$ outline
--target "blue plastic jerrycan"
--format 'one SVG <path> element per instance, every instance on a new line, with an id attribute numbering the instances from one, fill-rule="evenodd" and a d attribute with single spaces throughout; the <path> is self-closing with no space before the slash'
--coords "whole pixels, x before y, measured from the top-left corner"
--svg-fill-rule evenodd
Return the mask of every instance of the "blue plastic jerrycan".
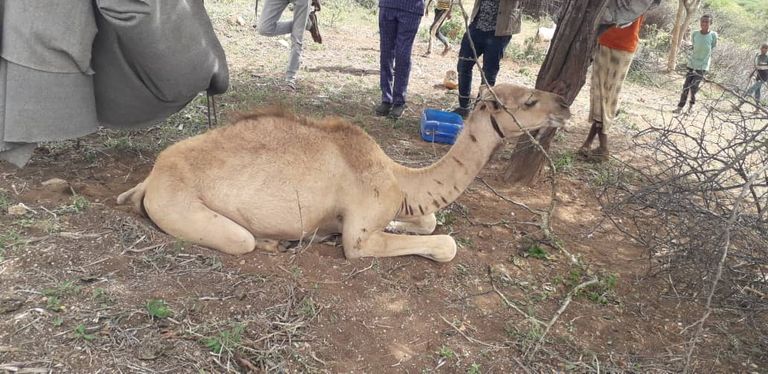
<path id="1" fill-rule="evenodd" d="M 420 131 L 421 137 L 424 141 L 450 144 L 454 144 L 459 134 L 463 128 L 463 120 L 461 116 L 455 113 L 443 111 L 435 109 L 425 109 L 422 114 L 421 118 Z"/>

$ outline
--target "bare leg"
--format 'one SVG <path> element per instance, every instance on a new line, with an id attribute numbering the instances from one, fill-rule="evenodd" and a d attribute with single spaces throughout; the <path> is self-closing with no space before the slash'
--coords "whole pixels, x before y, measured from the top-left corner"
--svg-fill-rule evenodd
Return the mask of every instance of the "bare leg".
<path id="1" fill-rule="evenodd" d="M 609 155 L 610 155 L 609 151 L 607 134 L 605 134 L 603 129 L 604 128 L 600 127 L 598 133 L 599 145 L 597 149 L 593 153 L 593 161 L 600 162 L 604 162 L 609 160 Z"/>
<path id="2" fill-rule="evenodd" d="M 590 154 L 590 149 L 593 141 L 598 132 L 598 126 L 599 122 L 594 121 L 591 126 L 590 130 L 586 139 L 584 143 L 578 151 L 578 155 L 579 154 L 586 157 Z"/>

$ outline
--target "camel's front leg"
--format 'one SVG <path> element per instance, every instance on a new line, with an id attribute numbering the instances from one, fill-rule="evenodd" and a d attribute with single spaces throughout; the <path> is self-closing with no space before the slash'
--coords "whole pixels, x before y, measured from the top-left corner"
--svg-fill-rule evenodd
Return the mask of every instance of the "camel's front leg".
<path id="1" fill-rule="evenodd" d="M 424 235 L 432 234 L 436 227 L 437 221 L 434 213 L 425 216 L 407 217 L 398 217 L 387 226 L 387 230 L 396 233 L 406 233 Z"/>
<path id="2" fill-rule="evenodd" d="M 440 262 L 448 262 L 455 257 L 457 247 L 454 239 L 447 235 L 436 235 L 414 236 L 384 233 L 380 231 L 368 232 L 360 230 L 354 230 L 357 232 L 349 232 L 345 229 L 342 237 L 345 256 L 350 259 L 364 257 L 388 257 L 408 255 L 419 255 Z"/>

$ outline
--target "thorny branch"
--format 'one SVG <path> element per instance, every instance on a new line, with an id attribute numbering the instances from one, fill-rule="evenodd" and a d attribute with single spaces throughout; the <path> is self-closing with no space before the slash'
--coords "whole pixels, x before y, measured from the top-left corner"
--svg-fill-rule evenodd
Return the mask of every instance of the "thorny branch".
<path id="1" fill-rule="evenodd" d="M 734 92 L 719 85 L 723 90 L 722 97 L 703 103 L 700 111 L 688 116 L 674 117 L 663 123 L 651 123 L 633 138 L 644 165 L 632 166 L 614 163 L 609 180 L 598 197 L 607 216 L 619 230 L 647 248 L 651 275 L 662 274 L 672 286 L 673 296 L 701 302 L 705 311 L 702 317 L 682 331 L 695 330 L 685 352 L 685 372 L 693 370 L 694 351 L 704 332 L 705 323 L 714 310 L 729 310 L 740 321 L 748 321 L 760 340 L 765 340 L 768 333 L 759 316 L 768 309 L 768 301 L 764 296 L 768 291 L 768 231 L 766 218 L 768 207 L 768 124 L 766 111 L 743 112 L 732 105 Z"/>
<path id="2" fill-rule="evenodd" d="M 544 331 L 535 344 L 528 348 L 528 349 L 524 355 L 525 358 L 530 359 L 537 353 L 541 346 L 549 331 L 556 322 L 562 313 L 564 312 L 571 302 L 574 295 L 578 294 L 579 291 L 591 285 L 599 282 L 597 277 L 576 286 L 569 292 L 560 308 L 556 312 L 547 324 Z"/>
<path id="3" fill-rule="evenodd" d="M 551 219 L 556 206 L 557 184 L 557 168 L 549 154 L 535 137 L 526 129 L 522 126 L 515 115 L 515 112 L 508 108 L 504 102 L 499 99 L 494 89 L 487 84 L 487 79 L 480 63 L 473 39 L 468 31 L 466 33 L 477 68 L 480 73 L 482 84 L 486 86 L 496 103 L 500 105 L 506 113 L 510 115 L 518 127 L 530 140 L 532 144 L 542 152 L 549 165 L 550 175 L 550 195 L 548 209 L 534 212 L 529 208 L 525 208 L 533 213 L 537 214 L 541 219 L 540 227 L 544 236 L 551 244 L 555 248 L 565 253 L 573 264 L 577 264 L 578 260 L 564 248 L 553 232 L 551 224 Z M 465 29 L 469 31 L 469 17 L 462 3 L 458 2 L 463 17 Z M 501 195 L 483 181 L 484 184 L 494 192 L 497 196 L 501 197 Z M 511 201 L 506 198 L 505 201 Z"/>

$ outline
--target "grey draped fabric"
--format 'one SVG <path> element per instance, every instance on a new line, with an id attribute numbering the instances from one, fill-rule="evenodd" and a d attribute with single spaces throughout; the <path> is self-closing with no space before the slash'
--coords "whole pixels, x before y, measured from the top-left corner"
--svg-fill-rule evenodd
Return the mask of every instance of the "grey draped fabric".
<path id="1" fill-rule="evenodd" d="M 94 43 L 93 54 L 98 118 L 106 127 L 131 128 L 150 125 L 159 122 L 181 109 L 201 91 L 217 94 L 225 92 L 228 87 L 228 70 L 224 52 L 214 32 L 201 0 L 96 0 L 99 32 Z"/>
<path id="2" fill-rule="evenodd" d="M 660 4 L 660 0 L 608 0 L 600 21 L 600 25 L 625 25 L 631 23 L 641 15 Z"/>
<path id="3" fill-rule="evenodd" d="M 93 92 L 93 71 L 90 66 L 92 41 L 96 33 L 96 25 L 91 0 L 0 0 L 0 16 L 2 23 L 0 34 L 0 148 L 0 158 L 20 166 L 26 163 L 35 142 L 67 139 L 88 134 L 97 129 L 95 98 Z"/>
<path id="4" fill-rule="evenodd" d="M 228 89 L 228 72 L 224 51 L 217 39 L 201 0 L 0 0 L 0 159 L 22 166 L 27 162 L 37 142 L 76 138 L 93 132 L 101 125 L 117 128 L 132 128 L 156 124 L 181 109 L 201 91 L 218 94 Z"/>

